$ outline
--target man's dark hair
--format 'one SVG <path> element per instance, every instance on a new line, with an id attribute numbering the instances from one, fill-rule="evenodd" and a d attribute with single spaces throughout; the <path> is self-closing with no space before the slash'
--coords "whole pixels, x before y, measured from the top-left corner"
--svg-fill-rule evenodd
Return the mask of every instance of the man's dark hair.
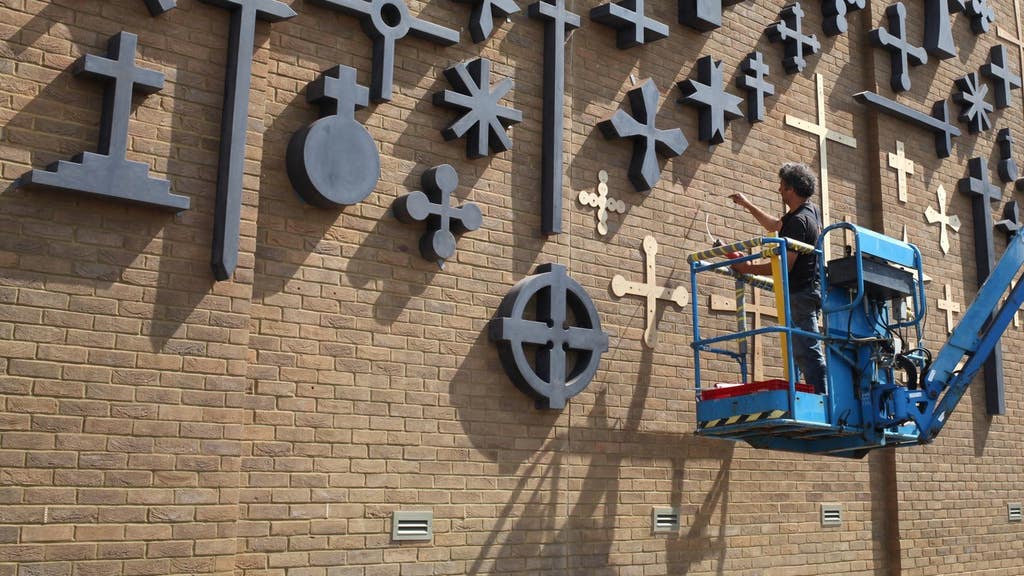
<path id="1" fill-rule="evenodd" d="M 781 166 L 778 174 L 781 181 L 795 190 L 798 195 L 804 198 L 808 198 L 814 194 L 816 187 L 816 177 L 806 164 L 789 162 Z"/>

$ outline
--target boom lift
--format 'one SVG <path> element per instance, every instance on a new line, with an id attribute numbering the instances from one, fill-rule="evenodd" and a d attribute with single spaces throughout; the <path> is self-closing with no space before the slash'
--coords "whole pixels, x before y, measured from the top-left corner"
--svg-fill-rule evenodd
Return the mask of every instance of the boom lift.
<path id="1" fill-rule="evenodd" d="M 1006 251 L 935 358 L 922 343 L 922 325 L 926 312 L 921 253 L 915 246 L 848 223 L 838 223 L 824 229 L 815 247 L 784 238 L 763 237 L 719 246 L 690 255 L 697 412 L 697 435 L 745 441 L 754 447 L 858 458 L 877 448 L 929 443 L 937 436 L 1024 300 L 1024 281 L 1014 281 L 1024 262 L 1024 233 L 1012 236 Z M 812 335 L 789 325 L 788 268 L 781 264 L 788 249 L 817 256 L 822 290 L 822 335 Z M 736 278 L 737 331 L 708 337 L 701 336 L 698 276 L 708 271 Z M 746 340 L 757 334 L 779 335 L 787 379 L 756 382 L 747 381 Z M 797 333 L 822 340 L 827 364 L 827 394 L 821 395 L 796 380 L 791 337 Z M 742 300 L 747 286 L 773 290 L 780 308 L 779 325 L 747 330 Z M 739 364 L 743 385 L 702 386 L 702 367 L 706 356 L 731 358 Z M 823 248 L 833 231 L 842 229 L 852 232 L 853 245 L 847 247 L 847 255 L 824 263 Z M 729 265 L 762 257 L 772 259 L 773 278 L 736 274 Z"/>

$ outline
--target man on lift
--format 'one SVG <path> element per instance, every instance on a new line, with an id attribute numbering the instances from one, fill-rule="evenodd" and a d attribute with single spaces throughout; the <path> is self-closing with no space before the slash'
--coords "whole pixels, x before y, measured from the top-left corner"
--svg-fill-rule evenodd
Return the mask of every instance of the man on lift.
<path id="1" fill-rule="evenodd" d="M 810 200 L 816 189 L 816 178 L 807 165 L 796 163 L 786 163 L 779 170 L 779 193 L 787 211 L 781 218 L 773 217 L 752 204 L 743 193 L 730 194 L 731 200 L 748 210 L 768 232 L 778 232 L 780 237 L 785 237 L 814 246 L 821 231 L 820 217 L 816 208 Z M 817 257 L 813 254 L 802 254 L 789 249 L 786 256 L 788 270 L 790 309 L 793 326 L 807 332 L 818 333 L 818 315 L 821 304 L 821 298 Z M 792 339 L 794 359 L 806 382 L 814 387 L 815 393 L 824 394 L 826 390 L 825 381 L 826 368 L 820 340 L 793 334 Z M 733 265 L 733 269 L 740 273 L 771 276 L 771 263 L 744 262 Z"/>

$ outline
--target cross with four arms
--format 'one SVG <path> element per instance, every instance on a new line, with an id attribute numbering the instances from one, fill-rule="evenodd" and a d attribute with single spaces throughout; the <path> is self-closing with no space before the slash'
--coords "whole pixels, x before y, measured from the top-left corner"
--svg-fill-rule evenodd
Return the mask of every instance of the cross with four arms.
<path id="1" fill-rule="evenodd" d="M 784 68 L 788 74 L 802 72 L 807 63 L 804 57 L 805 52 L 811 54 L 817 53 L 821 46 L 814 35 L 805 35 L 802 30 L 802 21 L 805 14 L 798 2 L 785 7 L 780 13 L 781 20 L 767 27 L 765 32 L 771 42 L 783 41 L 785 48 Z"/>
<path id="2" fill-rule="evenodd" d="M 1002 214 L 1002 220 L 995 222 L 995 228 L 1005 234 L 1008 238 L 1013 236 L 1021 229 L 1022 225 L 1020 218 L 1020 209 L 1017 200 L 1012 200 L 1004 206 Z"/>
<path id="3" fill-rule="evenodd" d="M 758 50 L 749 54 L 742 62 L 740 66 L 741 75 L 736 78 L 736 86 L 748 92 L 748 105 L 747 118 L 750 123 L 762 122 L 765 117 L 765 95 L 775 95 L 775 86 L 766 80 L 769 73 L 769 67 L 763 60 L 762 55 Z"/>
<path id="4" fill-rule="evenodd" d="M 947 333 L 952 333 L 954 326 L 953 313 L 960 313 L 961 309 L 960 304 L 952 299 L 952 292 L 949 284 L 945 284 L 945 299 L 938 299 L 937 304 L 937 308 L 946 312 Z"/>
<path id="5" fill-rule="evenodd" d="M 1021 30 L 1019 14 L 1018 2 L 1014 0 L 1013 5 L 1013 12 L 1015 29 L 1017 36 L 1013 36 L 1001 27 L 997 27 L 996 31 L 998 38 L 1009 42 L 1017 48 L 1021 62 L 1024 62 L 1024 41 L 1021 37 Z"/>
<path id="6" fill-rule="evenodd" d="M 997 139 L 1000 149 L 1000 160 L 998 164 L 998 172 L 1001 180 L 1006 183 L 1013 182 L 1018 179 L 1018 168 L 1013 156 L 1013 146 L 1014 142 L 1009 128 L 1002 128 L 998 134 Z"/>
<path id="7" fill-rule="evenodd" d="M 669 37 L 669 26 L 644 15 L 645 0 L 623 0 L 622 2 L 605 4 L 593 8 L 590 13 L 591 20 L 608 26 L 617 30 L 617 48 L 624 49 L 634 47 Z"/>
<path id="8" fill-rule="evenodd" d="M 502 80 L 494 89 L 490 90 L 490 60 L 479 58 L 467 63 L 461 63 L 445 70 L 444 75 L 457 91 L 446 90 L 434 95 L 434 104 L 456 109 L 465 112 L 456 122 L 443 131 L 444 139 L 450 140 L 468 135 L 467 144 L 467 157 L 480 158 L 488 155 L 488 148 L 499 153 L 510 149 L 512 143 L 505 131 L 510 125 L 522 122 L 522 112 L 498 103 L 513 86 L 513 81 L 509 78 Z"/>
<path id="9" fill-rule="evenodd" d="M 700 111 L 699 118 L 699 139 L 717 145 L 725 140 L 724 131 L 729 120 L 743 116 L 738 106 L 744 100 L 723 90 L 723 61 L 714 61 L 710 55 L 700 58 L 697 63 L 698 80 L 688 80 L 678 83 L 682 96 L 678 102 L 697 107 Z"/>
<path id="10" fill-rule="evenodd" d="M 660 97 L 657 87 L 652 79 L 647 79 L 640 87 L 629 91 L 628 96 L 631 107 L 631 115 L 619 109 L 611 118 L 598 123 L 598 127 L 606 138 L 628 138 L 633 140 L 633 154 L 629 169 L 629 178 L 636 190 L 642 192 L 650 190 L 660 180 L 660 168 L 655 153 L 665 157 L 672 157 L 681 155 L 689 145 L 680 128 L 666 130 L 657 128 L 656 123 L 657 108 Z"/>
<path id="11" fill-rule="evenodd" d="M 1012 73 L 1007 62 L 1006 48 L 1002 44 L 991 47 L 990 52 L 990 61 L 981 67 L 981 73 L 991 79 L 995 87 L 995 108 L 1002 109 L 1010 106 L 1011 90 L 1018 89 L 1022 87 L 1022 78 Z"/>
<path id="12" fill-rule="evenodd" d="M 909 74 L 909 65 L 919 65 L 927 63 L 927 53 L 924 48 L 911 45 L 906 37 L 906 9 L 901 1 L 886 8 L 886 13 L 889 23 L 889 29 L 879 28 L 872 31 L 870 37 L 873 44 L 887 49 L 891 54 L 891 87 L 896 92 L 905 91 L 911 89 L 911 82 Z"/>
<path id="13" fill-rule="evenodd" d="M 678 307 L 683 308 L 689 303 L 689 292 L 685 286 L 678 286 L 671 290 L 667 287 L 657 286 L 656 269 L 656 256 L 658 249 L 658 244 L 654 236 L 646 236 L 642 243 L 645 254 L 646 281 L 642 283 L 630 282 L 620 275 L 615 275 L 612 280 L 612 291 L 615 296 L 620 298 L 626 295 L 640 296 L 646 299 L 646 315 L 644 337 L 644 344 L 650 348 L 654 348 L 657 341 L 656 312 L 658 299 L 673 301 Z"/>
<path id="14" fill-rule="evenodd" d="M 938 206 L 938 211 L 929 206 L 925 209 L 925 216 L 929 224 L 940 223 L 940 247 L 945 255 L 949 250 L 949 242 L 947 226 L 955 232 L 959 231 L 961 223 L 958 215 L 947 215 L 947 193 L 941 183 L 936 191 Z"/>
<path id="15" fill-rule="evenodd" d="M 709 31 L 720 27 L 722 23 L 722 7 L 737 4 L 744 0 L 679 0 L 678 7 L 678 22 L 700 31 Z"/>
<path id="16" fill-rule="evenodd" d="M 458 174 L 449 164 L 443 164 L 429 169 L 423 174 L 421 181 L 424 191 L 417 191 L 396 199 L 393 208 L 396 218 L 404 223 L 426 221 L 428 230 L 420 239 L 420 251 L 424 259 L 436 261 L 442 269 L 445 260 L 453 256 L 456 248 L 456 236 L 479 228 L 482 223 L 482 212 L 474 203 L 467 203 L 459 207 L 453 207 L 451 203 L 451 193 L 458 187 Z"/>
<path id="17" fill-rule="evenodd" d="M 914 174 L 915 163 L 905 156 L 905 146 L 903 142 L 896 140 L 896 153 L 888 153 L 888 166 L 897 170 L 897 185 L 898 201 L 905 203 L 908 201 L 907 184 L 907 174 Z"/>
<path id="18" fill-rule="evenodd" d="M 456 2 L 472 4 L 473 8 L 470 19 L 470 31 L 473 41 L 478 43 L 487 39 L 494 32 L 493 18 L 504 18 L 520 10 L 515 0 L 455 0 Z"/>

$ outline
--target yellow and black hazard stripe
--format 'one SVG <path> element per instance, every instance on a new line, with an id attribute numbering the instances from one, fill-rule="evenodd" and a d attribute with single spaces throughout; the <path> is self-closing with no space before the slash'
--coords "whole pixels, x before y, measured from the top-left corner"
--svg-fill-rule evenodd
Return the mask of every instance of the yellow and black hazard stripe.
<path id="1" fill-rule="evenodd" d="M 698 423 L 698 428 L 702 429 L 754 422 L 762 420 L 785 418 L 789 418 L 789 412 L 782 410 L 770 410 L 772 411 L 759 412 L 748 414 L 736 415 L 726 418 L 716 419 Z"/>

